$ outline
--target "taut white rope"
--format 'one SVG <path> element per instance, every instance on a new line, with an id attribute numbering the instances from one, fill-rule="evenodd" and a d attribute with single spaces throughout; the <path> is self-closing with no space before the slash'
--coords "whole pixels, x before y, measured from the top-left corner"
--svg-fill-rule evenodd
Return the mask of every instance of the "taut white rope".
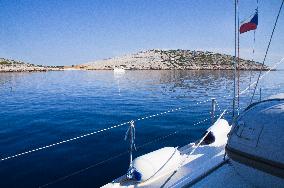
<path id="1" fill-rule="evenodd" d="M 118 128 L 125 125 L 130 123 L 132 121 L 129 121 L 116 125 L 106 128 L 92 132 L 75 137 L 57 142 L 52 144 L 47 145 L 37 148 L 29 150 L 20 153 L 14 154 L 16 155 L 11 155 L 7 157 L 0 158 L 0 162 L 4 161 L 18 157 L 35 152 L 46 149 L 63 144 L 76 140 L 80 139 L 93 135 L 114 129 L 114 128 Z M 181 107 L 173 109 L 159 113 L 139 118 L 133 121 L 139 121 L 156 117 L 166 114 L 181 110 L 189 107 L 187 106 L 183 107 Z M 206 100 L 195 103 L 196 105 L 208 102 L 211 99 L 207 99 L 209 100 Z"/>

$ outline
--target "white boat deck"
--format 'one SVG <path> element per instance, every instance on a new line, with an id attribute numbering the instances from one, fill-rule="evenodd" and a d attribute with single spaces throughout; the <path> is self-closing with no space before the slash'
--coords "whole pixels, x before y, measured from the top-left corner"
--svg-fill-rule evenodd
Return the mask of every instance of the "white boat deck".
<path id="1" fill-rule="evenodd" d="M 183 154 L 184 159 L 183 166 L 179 168 L 176 172 L 171 172 L 163 177 L 156 179 L 152 179 L 142 183 L 138 184 L 134 182 L 125 181 L 125 175 L 104 186 L 104 188 L 113 187 L 141 187 L 145 188 L 150 187 L 181 187 L 187 185 L 191 185 L 197 182 L 195 181 L 205 175 L 205 174 L 218 166 L 223 164 L 224 162 L 223 158 L 225 150 L 225 145 L 220 145 L 222 146 L 212 148 L 212 146 L 201 146 L 195 150 L 194 154 L 190 155 L 189 154 L 192 150 L 192 144 L 180 148 L 181 153 Z"/>
<path id="2" fill-rule="evenodd" d="M 214 143 L 198 147 L 192 154 L 190 154 L 193 149 L 193 144 L 189 144 L 178 149 L 183 157 L 182 162 L 180 168 L 176 171 L 172 171 L 162 177 L 152 178 L 144 182 L 140 183 L 136 182 L 127 180 L 125 176 L 123 176 L 104 186 L 104 188 L 125 187 L 141 187 L 145 188 L 150 187 L 186 187 L 191 186 L 204 187 L 208 187 L 208 184 L 202 184 L 206 181 L 215 181 L 220 184 L 213 185 L 216 187 L 221 187 L 222 185 L 226 185 L 227 181 L 230 181 L 230 178 L 234 176 L 234 180 L 232 180 L 232 186 L 243 185 L 242 187 L 246 187 L 246 185 L 234 171 L 230 165 L 228 165 L 227 160 L 228 159 L 224 160 L 225 147 L 227 140 L 227 135 L 231 127 L 217 127 L 221 133 L 219 134 Z M 225 181 L 219 181 L 220 179 Z M 200 186 L 205 185 L 207 186 Z"/>
<path id="3" fill-rule="evenodd" d="M 224 149 L 225 145 L 220 145 L 222 146 L 211 148 L 213 147 L 207 146 L 202 146 L 198 148 L 195 150 L 194 154 L 190 155 L 191 149 L 187 148 L 185 155 L 186 159 L 182 166 L 176 173 L 172 173 L 167 176 L 166 176 L 158 181 L 153 182 L 150 186 L 153 187 L 158 187 L 162 185 L 164 186 L 162 187 L 181 187 L 187 185 L 192 184 L 198 179 L 202 177 L 206 173 L 213 169 L 217 166 L 222 164 L 224 162 L 223 158 L 224 154 Z"/>
<path id="4" fill-rule="evenodd" d="M 223 188 L 225 187 L 236 188 L 246 188 L 255 187 L 252 185 L 243 178 L 235 171 L 233 166 L 227 163 L 222 166 L 214 171 L 212 173 L 205 177 L 195 184 L 190 187 L 197 188 L 204 187 L 208 187 Z"/>

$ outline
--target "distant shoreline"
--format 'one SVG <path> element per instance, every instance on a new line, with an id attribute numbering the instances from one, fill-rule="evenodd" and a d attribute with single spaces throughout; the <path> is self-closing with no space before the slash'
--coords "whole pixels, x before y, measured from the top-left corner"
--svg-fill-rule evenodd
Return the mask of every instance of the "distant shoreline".
<path id="1" fill-rule="evenodd" d="M 123 56 L 117 57 L 91 62 L 84 64 L 73 66 L 79 69 L 92 70 L 112 70 L 116 67 L 125 69 L 126 70 L 234 70 L 234 57 L 226 54 L 215 53 L 206 51 L 199 51 L 183 50 L 179 49 L 175 50 L 166 50 L 152 49 L 154 50 L 141 51 L 134 54 L 128 54 Z M 265 65 L 263 69 L 260 63 L 251 60 L 239 59 L 239 70 L 269 70 L 269 67 Z"/>
<path id="2" fill-rule="evenodd" d="M 224 71 L 224 70 L 228 71 L 235 70 L 232 68 L 223 68 L 225 69 L 220 68 L 216 69 L 212 69 L 208 68 L 209 69 L 204 68 L 196 69 L 137 69 L 133 68 L 135 69 L 123 69 L 126 71 L 147 71 L 145 70 L 153 71 L 170 70 L 177 70 L 198 71 Z M 94 71 L 112 71 L 115 69 L 93 69 L 83 68 L 79 68 L 75 70 L 79 70 Z M 260 71 L 261 69 L 259 68 L 255 68 L 257 69 L 239 69 L 239 71 Z M 265 67 L 264 69 L 263 67 L 262 71 L 266 71 L 270 70 L 268 67 Z M 279 70 L 277 69 L 271 69 L 272 72 L 273 71 L 277 71 Z M 283 69 L 281 69 L 278 71 L 284 71 Z M 238 72 L 238 69 L 237 70 Z"/>
<path id="3" fill-rule="evenodd" d="M 0 72 L 38 72 L 55 71 L 59 71 L 63 70 L 64 67 L 62 66 L 48 66 L 36 65 L 19 61 L 9 59 L 1 58 L 0 59 Z"/>
<path id="4" fill-rule="evenodd" d="M 201 69 L 197 70 L 191 69 L 133 69 L 131 70 L 125 70 L 128 71 L 217 71 L 233 71 L 233 69 Z M 8 71 L 4 71 L 0 69 L 0 73 L 30 73 L 43 72 L 47 72 L 64 71 L 70 71 L 70 70 L 61 69 L 37 70 L 26 70 Z M 113 70 L 109 69 L 95 69 L 91 70 L 85 69 L 73 69 L 72 71 L 106 71 L 113 72 Z M 240 70 L 240 72 L 254 71 L 253 72 L 259 71 L 261 70 Z M 284 71 L 283 69 L 273 69 L 270 71 Z M 266 71 L 268 70 L 263 70 Z"/>
<path id="5" fill-rule="evenodd" d="M 183 50 L 179 49 L 175 50 L 166 50 L 152 49 L 154 50 L 141 51 L 137 53 L 125 55 L 120 57 L 116 57 L 98 61 L 82 64 L 67 66 L 45 66 L 26 63 L 19 61 L 12 60 L 8 59 L 0 58 L 0 72 L 40 72 L 53 71 L 76 70 L 114 70 L 115 67 L 122 68 L 128 71 L 131 70 L 194 70 L 198 71 L 205 70 L 234 70 L 234 57 L 229 55 L 205 51 L 199 51 Z M 260 63 L 253 61 L 249 60 L 239 59 L 238 67 L 240 71 L 258 71 L 262 70 L 264 71 L 269 70 L 269 67 L 265 65 L 263 69 Z"/>
<path id="6" fill-rule="evenodd" d="M 20 67 L 15 67 L 9 66 L 11 67 L 0 67 L 0 73 L 18 72 L 40 72 L 57 71 L 62 71 L 65 69 L 59 68 L 42 67 L 34 66 L 27 66 L 29 67 L 24 66 Z"/>

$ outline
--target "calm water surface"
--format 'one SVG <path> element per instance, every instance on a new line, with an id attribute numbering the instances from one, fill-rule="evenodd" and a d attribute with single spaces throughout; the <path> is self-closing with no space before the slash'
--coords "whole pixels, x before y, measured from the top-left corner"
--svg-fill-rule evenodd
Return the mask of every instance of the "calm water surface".
<path id="1" fill-rule="evenodd" d="M 128 71 L 122 75 L 114 75 L 112 71 L 67 71 L 63 72 L 29 73 L 0 73 L 0 157 L 2 158 L 28 150 L 74 137 L 145 116 L 158 113 L 180 107 L 185 107 L 182 110 L 142 121 L 136 123 L 136 146 L 151 142 L 136 151 L 135 156 L 143 154 L 165 146 L 181 146 L 199 138 L 209 125 L 208 121 L 193 127 L 193 124 L 210 116 L 210 101 L 196 106 L 197 102 L 206 100 L 215 97 L 221 109 L 231 106 L 231 97 L 223 97 L 232 94 L 233 76 L 230 71 Z M 125 173 L 128 167 L 128 158 L 127 153 L 116 158 L 100 164 L 98 163 L 127 151 L 128 144 L 123 139 L 127 129 L 126 125 L 115 129 L 80 139 L 27 155 L 0 162 L 0 187 L 38 187 L 53 182 L 46 187 L 98 187 Z M 284 92 L 284 71 L 273 71 L 261 81 L 262 97 L 266 97 L 279 92 Z M 241 72 L 241 90 L 249 85 L 250 72 Z M 250 95 L 246 94 L 241 97 L 240 107 L 246 107 Z M 154 143 L 150 141 L 186 128 L 185 130 Z M 60 181 L 56 180 L 90 166 L 90 168 Z M 257 77 L 258 71 L 252 74 L 253 81 Z M 257 90 L 256 98 L 260 97 Z M 226 115 L 229 120 L 231 115 Z"/>

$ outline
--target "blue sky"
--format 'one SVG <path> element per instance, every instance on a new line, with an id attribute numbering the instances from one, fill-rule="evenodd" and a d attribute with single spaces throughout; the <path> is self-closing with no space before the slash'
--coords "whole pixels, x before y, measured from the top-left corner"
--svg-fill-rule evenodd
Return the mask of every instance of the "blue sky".
<path id="1" fill-rule="evenodd" d="M 234 0 L 228 0 L 101 0 L 24 0 L 20 1 L 10 0 L 0 0 L 0 40 L 0 57 L 16 59 L 36 64 L 53 65 L 64 65 L 79 64 L 87 62 L 126 54 L 148 49 L 176 49 L 205 50 L 229 54 L 233 54 L 234 40 Z M 259 11 L 259 25 L 256 35 L 256 60 L 261 61 L 280 5 L 282 0 L 260 0 Z M 279 61 L 284 55 L 284 34 L 284 12 L 282 12 L 268 58 L 269 63 Z M 253 32 L 241 34 L 241 56 L 245 58 L 252 58 Z M 240 0 L 240 19 L 245 18 L 254 12 L 256 5 L 256 0 Z"/>

